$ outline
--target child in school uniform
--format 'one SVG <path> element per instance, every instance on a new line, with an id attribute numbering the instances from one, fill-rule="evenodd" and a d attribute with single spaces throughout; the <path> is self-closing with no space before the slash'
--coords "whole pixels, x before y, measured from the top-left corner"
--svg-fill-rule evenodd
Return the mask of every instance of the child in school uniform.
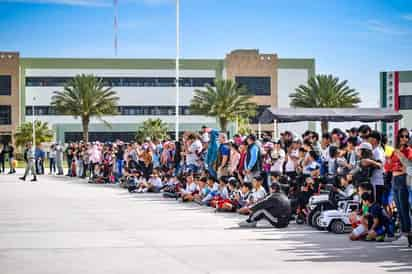
<path id="1" fill-rule="evenodd" d="M 194 179 L 193 175 L 189 174 L 186 178 L 186 188 L 183 190 L 181 192 L 182 201 L 184 202 L 193 201 L 194 199 L 194 195 L 198 193 L 197 185 Z"/>
<path id="2" fill-rule="evenodd" d="M 219 185 L 214 179 L 211 175 L 207 179 L 207 186 L 208 190 L 206 195 L 202 198 L 201 203 L 203 205 L 211 206 L 210 205 L 210 203 L 218 193 Z"/>
<path id="3" fill-rule="evenodd" d="M 221 206 L 224 201 L 229 199 L 229 192 L 227 186 L 227 177 L 223 176 L 219 179 L 219 181 L 218 192 L 210 203 L 210 206 L 216 208 L 222 207 Z"/>
<path id="4" fill-rule="evenodd" d="M 255 204 L 260 201 L 264 199 L 267 194 L 267 193 L 263 186 L 263 178 L 264 177 L 258 176 L 253 179 L 252 186 L 253 184 L 253 190 L 251 196 L 251 201 L 247 206 L 243 207 L 238 211 L 240 212 L 238 213 L 247 215 L 252 212 L 250 208 Z"/>
<path id="5" fill-rule="evenodd" d="M 229 192 L 229 198 L 227 199 L 222 200 L 218 205 L 218 211 L 227 212 L 235 212 L 238 208 L 238 200 L 236 199 L 236 195 L 239 195 L 240 189 L 239 184 L 236 178 L 232 177 L 228 179 L 227 187 Z"/>

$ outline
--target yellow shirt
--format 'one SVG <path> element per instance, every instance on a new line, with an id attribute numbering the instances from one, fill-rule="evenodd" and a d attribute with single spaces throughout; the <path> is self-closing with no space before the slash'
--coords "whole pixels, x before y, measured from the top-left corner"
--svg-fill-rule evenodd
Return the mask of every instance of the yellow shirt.
<path id="1" fill-rule="evenodd" d="M 387 145 L 385 145 L 385 150 L 384 148 L 385 155 L 387 158 L 391 157 L 394 150 L 395 149 L 391 146 Z"/>

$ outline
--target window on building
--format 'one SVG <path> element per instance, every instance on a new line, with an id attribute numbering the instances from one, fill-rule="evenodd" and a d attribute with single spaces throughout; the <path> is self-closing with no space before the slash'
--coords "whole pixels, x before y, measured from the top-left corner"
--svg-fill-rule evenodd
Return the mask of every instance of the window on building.
<path id="1" fill-rule="evenodd" d="M 399 108 L 402 109 L 412 109 L 412 95 L 401 95 L 403 96 L 399 96 Z"/>
<path id="2" fill-rule="evenodd" d="M 175 78 L 167 77 L 161 77 L 157 78 L 153 77 L 104 77 L 100 79 L 102 79 L 104 86 L 115 87 L 175 87 Z M 54 86 L 52 87 L 62 86 L 66 85 L 72 78 L 68 77 L 26 77 L 26 86 L 30 87 L 43 86 Z M 179 84 L 183 87 L 202 87 L 206 84 L 213 85 L 214 78 L 208 77 L 202 78 L 180 78 Z"/>
<path id="3" fill-rule="evenodd" d="M 389 94 L 392 94 L 393 93 L 393 89 L 391 87 L 389 90 Z"/>
<path id="4" fill-rule="evenodd" d="M 118 111 L 119 115 L 127 116 L 150 115 L 175 115 L 175 106 L 172 105 L 168 106 L 119 106 Z M 49 106 L 35 106 L 35 115 L 59 115 L 53 107 Z M 180 106 L 179 111 L 180 115 L 191 115 L 190 106 Z M 33 114 L 32 111 L 32 106 L 26 106 L 25 114 L 29 116 Z"/>
<path id="5" fill-rule="evenodd" d="M 0 96 L 7 96 L 11 95 L 11 76 L 9 75 L 0 75 Z"/>
<path id="6" fill-rule="evenodd" d="M 389 86 L 392 86 L 393 84 L 393 82 L 391 81 L 389 81 Z"/>
<path id="7" fill-rule="evenodd" d="M 234 78 L 238 84 L 247 88 L 249 92 L 251 95 L 264 96 L 269 96 L 271 93 L 271 78 L 269 77 L 248 77 L 238 76 Z"/>
<path id="8" fill-rule="evenodd" d="M 9 105 L 0 105 L 0 125 L 10 125 L 12 120 L 11 113 L 11 106 Z"/>

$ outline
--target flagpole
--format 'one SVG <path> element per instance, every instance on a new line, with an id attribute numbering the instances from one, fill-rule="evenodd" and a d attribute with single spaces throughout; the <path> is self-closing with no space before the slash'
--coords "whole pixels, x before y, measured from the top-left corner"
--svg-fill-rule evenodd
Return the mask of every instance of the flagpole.
<path id="1" fill-rule="evenodd" d="M 179 34 L 179 18 L 180 14 L 179 11 L 179 0 L 176 0 L 176 95 L 175 116 L 175 138 L 177 142 L 179 139 L 179 57 L 180 53 Z"/>

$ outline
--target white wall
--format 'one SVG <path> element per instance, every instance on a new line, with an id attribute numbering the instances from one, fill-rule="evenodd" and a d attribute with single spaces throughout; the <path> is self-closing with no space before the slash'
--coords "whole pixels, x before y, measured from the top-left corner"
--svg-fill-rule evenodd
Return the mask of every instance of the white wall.
<path id="1" fill-rule="evenodd" d="M 399 85 L 399 94 L 402 95 L 412 95 L 412 82 L 400 82 Z"/>
<path id="2" fill-rule="evenodd" d="M 278 107 L 286 108 L 290 107 L 290 102 L 289 95 L 294 92 L 297 87 L 302 84 L 306 84 L 308 80 L 308 70 L 304 69 L 278 69 Z M 282 132 L 287 130 L 297 134 L 301 134 L 308 129 L 308 122 L 298 122 L 294 123 L 279 123 L 279 131 Z"/>
<path id="3" fill-rule="evenodd" d="M 151 118 L 154 119 L 160 118 L 164 123 L 175 123 L 175 116 L 157 115 L 149 115 L 129 116 L 118 115 L 114 116 L 103 116 L 104 119 L 111 124 L 135 124 L 142 123 L 146 120 Z M 36 118 L 44 122 L 48 122 L 50 125 L 57 124 L 80 124 L 81 122 L 80 118 L 76 119 L 72 116 L 58 115 L 44 115 L 42 116 L 36 116 Z M 212 117 L 208 117 L 195 115 L 181 115 L 179 121 L 183 124 L 193 124 L 212 123 L 216 123 L 216 119 Z M 100 124 L 103 122 L 93 117 L 90 122 L 92 124 Z M 30 116 L 26 116 L 26 121 L 31 121 L 32 117 Z"/>
<path id="4" fill-rule="evenodd" d="M 117 92 L 117 94 L 120 98 L 119 105 L 123 106 L 132 105 L 174 105 L 175 103 L 175 87 L 113 87 L 113 90 Z M 32 105 L 34 95 L 36 99 L 35 105 L 49 105 L 54 91 L 64 89 L 61 87 L 26 87 L 26 105 Z M 193 92 L 196 87 L 180 87 L 180 105 L 190 105 L 190 101 L 193 96 Z"/>

